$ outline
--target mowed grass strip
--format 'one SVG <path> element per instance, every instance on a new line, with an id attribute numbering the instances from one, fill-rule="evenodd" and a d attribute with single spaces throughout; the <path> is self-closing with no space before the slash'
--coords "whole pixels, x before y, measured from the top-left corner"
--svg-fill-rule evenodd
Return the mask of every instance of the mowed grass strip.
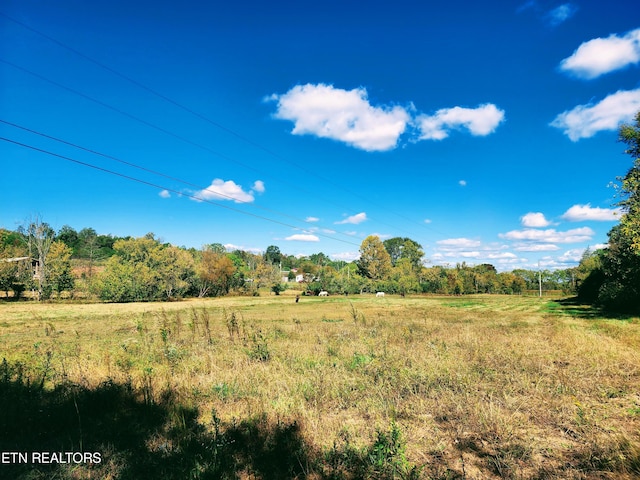
<path id="1" fill-rule="evenodd" d="M 303 297 L 296 303 L 293 295 L 252 297 L 232 297 L 159 304 L 63 304 L 5 303 L 0 305 L 0 353 L 6 365 L 20 365 L 21 377 L 50 390 L 67 383 L 90 389 L 109 381 L 130 386 L 144 402 L 160 404 L 169 392 L 174 401 L 198 410 L 200 424 L 211 430 L 211 412 L 227 428 L 258 417 L 277 425 L 296 425 L 306 444 L 321 452 L 363 450 L 394 424 L 402 433 L 408 462 L 425 478 L 638 478 L 640 471 L 640 322 L 635 318 L 609 319 L 544 298 L 488 295 L 460 297 Z M 322 467 L 306 467 L 309 478 L 357 478 L 336 467 L 329 476 Z"/>

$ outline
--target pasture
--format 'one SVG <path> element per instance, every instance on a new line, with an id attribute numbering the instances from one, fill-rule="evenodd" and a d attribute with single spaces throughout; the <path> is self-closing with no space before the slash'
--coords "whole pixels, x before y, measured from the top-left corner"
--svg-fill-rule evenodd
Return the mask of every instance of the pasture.
<path id="1" fill-rule="evenodd" d="M 457 297 L 337 296 L 300 298 L 288 296 L 234 297 L 167 303 L 99 304 L 12 302 L 0 303 L 0 450 L 4 452 L 100 452 L 101 463 L 38 464 L 10 462 L 0 465 L 0 478 L 308 478 L 313 479 L 388 478 L 469 479 L 499 478 L 626 479 L 640 478 L 640 322 L 638 318 L 605 318 L 593 309 L 547 298 L 490 295 Z"/>

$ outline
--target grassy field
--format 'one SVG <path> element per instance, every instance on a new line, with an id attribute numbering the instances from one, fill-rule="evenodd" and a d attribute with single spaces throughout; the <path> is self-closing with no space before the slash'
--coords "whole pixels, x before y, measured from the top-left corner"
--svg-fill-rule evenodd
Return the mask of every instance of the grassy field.
<path id="1" fill-rule="evenodd" d="M 508 296 L 421 297 L 303 297 L 295 304 L 293 295 L 268 295 L 166 303 L 96 304 L 0 302 L 0 452 L 100 452 L 102 462 L 55 465 L 12 462 L 0 465 L 0 478 L 308 478 L 313 479 L 390 478 L 476 479 L 493 478 L 543 479 L 640 478 L 640 321 L 636 318 L 606 318 L 590 308 L 547 298 Z"/>

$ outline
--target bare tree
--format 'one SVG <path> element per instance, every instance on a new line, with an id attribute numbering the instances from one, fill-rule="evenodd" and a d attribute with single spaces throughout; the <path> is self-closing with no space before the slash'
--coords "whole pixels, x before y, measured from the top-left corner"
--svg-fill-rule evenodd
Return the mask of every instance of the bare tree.
<path id="1" fill-rule="evenodd" d="M 38 260 L 38 266 L 36 274 L 36 278 L 38 283 L 38 300 L 49 297 L 50 291 L 47 272 L 47 259 L 51 245 L 55 236 L 55 231 L 46 223 L 42 222 L 39 215 L 29 221 L 26 226 L 19 229 L 26 239 L 29 256 Z"/>

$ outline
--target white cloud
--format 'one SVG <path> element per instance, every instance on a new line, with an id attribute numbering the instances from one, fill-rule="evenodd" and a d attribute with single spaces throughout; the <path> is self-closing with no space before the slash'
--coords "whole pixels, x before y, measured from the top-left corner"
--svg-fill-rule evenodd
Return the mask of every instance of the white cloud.
<path id="1" fill-rule="evenodd" d="M 548 12 L 547 17 L 552 26 L 557 26 L 571 18 L 577 11 L 577 7 L 569 3 L 565 3 L 555 8 Z"/>
<path id="2" fill-rule="evenodd" d="M 541 230 L 535 229 L 514 230 L 503 234 L 499 234 L 499 237 L 507 240 L 520 241 L 529 241 L 545 243 L 575 243 L 589 241 L 595 233 L 593 230 L 587 227 L 583 227 L 562 232 L 559 232 L 554 229 Z"/>
<path id="3" fill-rule="evenodd" d="M 335 222 L 335 224 L 359 224 L 367 220 L 366 212 L 362 212 L 355 215 L 350 216 L 345 219 L 341 221 Z"/>
<path id="4" fill-rule="evenodd" d="M 457 256 L 464 258 L 476 258 L 480 257 L 481 253 L 478 251 L 459 251 L 461 252 L 450 253 L 446 255 L 450 257 Z"/>
<path id="5" fill-rule="evenodd" d="M 563 130 L 566 135 L 574 142 L 582 138 L 588 138 L 603 130 L 616 130 L 622 122 L 631 122 L 635 114 L 640 108 L 640 89 L 620 91 L 610 95 L 595 105 L 581 105 L 560 114 L 549 125 Z"/>
<path id="6" fill-rule="evenodd" d="M 256 254 L 261 254 L 263 253 L 263 249 L 256 247 L 251 247 L 241 246 L 229 243 L 228 244 L 224 244 L 225 249 L 230 252 L 232 251 L 239 250 L 248 252 Z"/>
<path id="7" fill-rule="evenodd" d="M 406 110 L 399 106 L 374 106 L 369 103 L 366 88 L 359 88 L 348 91 L 323 84 L 308 84 L 295 86 L 283 95 L 272 94 L 267 100 L 277 101 L 277 109 L 275 118 L 293 121 L 295 125 L 291 133 L 298 135 L 310 134 L 320 137 L 338 140 L 365 151 L 383 151 L 395 148 L 399 137 L 405 130 L 410 117 Z"/>
<path id="8" fill-rule="evenodd" d="M 557 260 L 562 263 L 579 263 L 586 249 L 582 248 L 580 249 L 572 249 L 568 250 L 563 254 L 558 257 L 557 256 Z"/>
<path id="9" fill-rule="evenodd" d="M 585 221 L 615 221 L 619 220 L 622 213 L 622 208 L 610 209 L 595 207 L 591 207 L 589 203 L 585 205 L 575 205 L 568 209 L 561 217 L 564 220 L 572 222 Z"/>
<path id="10" fill-rule="evenodd" d="M 545 217 L 543 213 L 537 212 L 530 212 L 521 217 L 521 222 L 524 227 L 546 227 L 550 225 L 550 223 Z"/>
<path id="11" fill-rule="evenodd" d="M 307 217 L 305 221 L 310 223 L 317 222 L 320 220 L 318 217 L 314 217 L 311 216 Z"/>
<path id="12" fill-rule="evenodd" d="M 420 140 L 441 140 L 448 137 L 450 130 L 463 128 L 468 130 L 473 136 L 485 136 L 494 132 L 500 123 L 504 120 L 505 112 L 492 104 L 483 104 L 474 109 L 459 107 L 447 108 L 438 110 L 434 115 L 420 115 L 416 119 L 421 132 Z"/>
<path id="13" fill-rule="evenodd" d="M 331 254 L 330 253 L 330 257 L 335 260 L 342 261 L 350 262 L 356 260 L 360 257 L 360 253 L 358 252 L 339 252 L 341 253 Z"/>
<path id="14" fill-rule="evenodd" d="M 464 187 L 467 185 L 467 181 L 465 180 L 461 180 L 457 183 L 461 186 Z"/>
<path id="15" fill-rule="evenodd" d="M 263 181 L 259 180 L 258 180 L 256 181 L 255 181 L 253 186 L 252 189 L 255 192 L 260 193 L 264 193 L 265 191 L 265 186 Z"/>
<path id="16" fill-rule="evenodd" d="M 195 193 L 196 200 L 232 200 L 236 203 L 249 203 L 254 201 L 253 191 L 245 192 L 240 185 L 231 180 L 225 181 L 221 179 L 214 179 L 211 185 L 205 189 Z"/>
<path id="17" fill-rule="evenodd" d="M 285 238 L 285 240 L 290 241 L 294 241 L 315 242 L 319 242 L 319 237 L 315 235 L 311 234 L 295 234 Z"/>
<path id="18" fill-rule="evenodd" d="M 381 240 L 383 240 L 391 238 L 393 236 L 390 234 L 386 234 L 375 232 L 370 234 L 371 236 L 375 236 L 379 238 Z"/>
<path id="19" fill-rule="evenodd" d="M 432 220 L 427 218 L 428 219 L 424 219 L 424 223 L 427 224 L 431 224 L 432 222 Z"/>
<path id="20" fill-rule="evenodd" d="M 640 62 L 640 29 L 635 29 L 620 37 L 614 34 L 606 38 L 596 38 L 583 43 L 578 48 L 570 57 L 564 59 L 560 64 L 560 69 L 581 78 L 592 79 L 602 75 Z"/>
<path id="21" fill-rule="evenodd" d="M 464 238 L 454 238 L 450 239 L 440 240 L 436 242 L 439 246 L 447 248 L 458 248 L 462 249 L 467 248 L 473 248 L 481 246 L 481 241 Z"/>
<path id="22" fill-rule="evenodd" d="M 542 244 L 517 243 L 516 243 L 513 247 L 514 251 L 535 252 L 552 251 L 556 251 L 560 249 L 558 246 L 550 243 Z"/>
<path id="23" fill-rule="evenodd" d="M 166 189 L 159 192 L 159 196 L 163 198 L 170 198 L 171 196 L 170 192 Z"/>

